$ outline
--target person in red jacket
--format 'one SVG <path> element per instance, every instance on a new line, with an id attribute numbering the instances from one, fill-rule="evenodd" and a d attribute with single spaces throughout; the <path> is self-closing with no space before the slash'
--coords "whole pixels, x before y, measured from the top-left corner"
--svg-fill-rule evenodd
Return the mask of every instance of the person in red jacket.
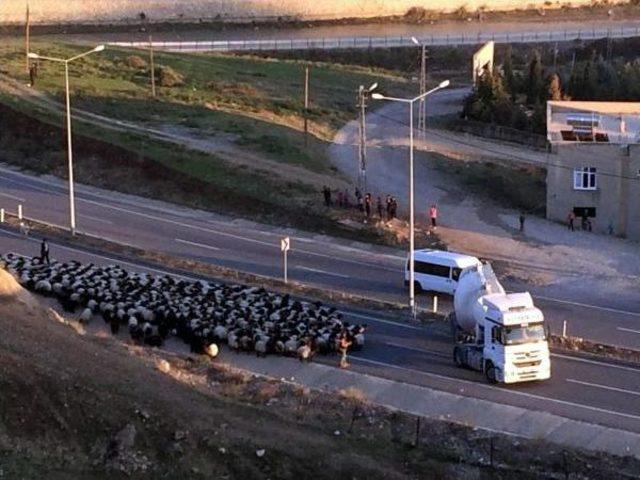
<path id="1" fill-rule="evenodd" d="M 437 220 L 438 212 L 436 204 L 432 204 L 429 210 L 429 215 L 431 226 L 434 230 L 437 228 Z"/>

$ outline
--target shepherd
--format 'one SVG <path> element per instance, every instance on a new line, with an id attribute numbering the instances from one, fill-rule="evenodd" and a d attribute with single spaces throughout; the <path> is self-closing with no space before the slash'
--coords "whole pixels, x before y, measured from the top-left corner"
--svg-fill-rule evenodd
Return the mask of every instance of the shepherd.
<path id="1" fill-rule="evenodd" d="M 49 246 L 48 242 L 46 238 L 43 238 L 42 243 L 41 241 L 40 256 L 41 263 L 45 263 L 45 259 L 48 266 L 50 264 L 49 251 Z"/>
<path id="2" fill-rule="evenodd" d="M 348 368 L 349 364 L 347 358 L 347 354 L 348 350 L 352 344 L 352 342 L 349 338 L 346 331 L 341 334 L 339 342 L 339 350 L 341 355 L 340 364 L 340 368 Z"/>

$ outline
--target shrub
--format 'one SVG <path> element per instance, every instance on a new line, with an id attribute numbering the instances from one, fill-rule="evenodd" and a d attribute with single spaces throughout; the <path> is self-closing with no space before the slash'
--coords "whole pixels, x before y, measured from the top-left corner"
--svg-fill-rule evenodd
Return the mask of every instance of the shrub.
<path id="1" fill-rule="evenodd" d="M 126 63 L 129 67 L 137 69 L 142 69 L 147 68 L 147 62 L 141 57 L 137 55 L 131 55 L 126 58 Z"/>
<path id="2" fill-rule="evenodd" d="M 159 80 L 160 85 L 164 87 L 173 87 L 180 86 L 184 85 L 184 77 L 179 73 L 174 70 L 170 67 L 166 66 L 158 66 L 156 70 L 156 76 Z"/>

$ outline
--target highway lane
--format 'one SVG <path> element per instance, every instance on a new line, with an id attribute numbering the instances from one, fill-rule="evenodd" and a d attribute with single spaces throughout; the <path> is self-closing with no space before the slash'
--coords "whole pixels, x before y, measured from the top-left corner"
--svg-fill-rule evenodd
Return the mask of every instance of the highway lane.
<path id="1" fill-rule="evenodd" d="M 368 245 L 225 218 L 211 213 L 147 200 L 78 185 L 76 195 L 78 227 L 81 231 L 135 246 L 161 251 L 249 272 L 272 276 L 282 276 L 282 261 L 278 240 L 285 235 L 292 235 L 292 250 L 289 255 L 290 278 L 326 288 L 347 290 L 364 296 L 399 302 L 406 302 L 406 292 L 402 284 L 403 253 L 396 249 Z M 561 333 L 563 322 L 567 321 L 569 334 L 607 343 L 640 349 L 640 311 L 614 303 L 588 303 L 569 298 L 555 298 L 554 293 L 532 286 L 532 291 L 538 295 L 537 301 L 544 310 L 553 332 Z M 57 179 L 37 178 L 2 168 L 0 172 L 0 207 L 16 212 L 18 203 L 22 203 L 26 216 L 63 226 L 68 225 L 68 199 L 65 183 Z M 418 298 L 418 304 L 427 308 L 431 303 L 431 296 L 423 295 Z M 440 307 L 444 312 L 451 308 L 450 298 L 440 298 Z"/>
<path id="2" fill-rule="evenodd" d="M 640 368 L 618 363 L 554 354 L 552 360 L 553 377 L 550 381 L 505 387 L 486 384 L 481 373 L 456 368 L 451 358 L 451 346 L 446 325 L 439 323 L 424 326 L 405 322 L 400 318 L 380 313 L 346 309 L 346 319 L 369 324 L 365 349 L 352 355 L 352 368 L 358 372 L 424 386 L 465 396 L 551 413 L 569 418 L 640 433 Z M 12 251 L 28 255 L 37 249 L 38 240 L 0 230 L 0 251 Z M 76 259 L 97 264 L 122 263 L 107 255 L 96 255 L 76 248 L 53 244 L 53 248 L 61 260 Z M 129 263 L 125 265 L 128 269 L 161 274 L 165 271 Z M 322 357 L 317 360 L 326 364 L 338 365 L 336 357 Z"/>

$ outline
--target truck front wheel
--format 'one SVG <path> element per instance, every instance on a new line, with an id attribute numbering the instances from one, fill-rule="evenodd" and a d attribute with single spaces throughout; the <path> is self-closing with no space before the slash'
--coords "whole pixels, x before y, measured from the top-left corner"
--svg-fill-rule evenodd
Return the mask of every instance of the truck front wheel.
<path id="1" fill-rule="evenodd" d="M 464 368 L 464 364 L 462 356 L 462 352 L 460 348 L 456 346 L 455 348 L 454 346 L 453 357 L 455 365 L 459 368 Z"/>
<path id="2" fill-rule="evenodd" d="M 490 384 L 497 384 L 496 369 L 494 366 L 491 362 L 488 362 L 486 366 L 485 373 L 487 380 Z"/>

